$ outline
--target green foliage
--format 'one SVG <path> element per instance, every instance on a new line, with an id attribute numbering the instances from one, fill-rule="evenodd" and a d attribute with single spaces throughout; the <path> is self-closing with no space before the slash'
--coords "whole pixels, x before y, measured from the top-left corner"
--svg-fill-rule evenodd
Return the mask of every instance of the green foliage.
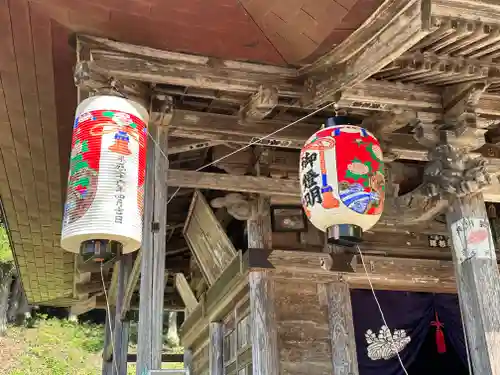
<path id="1" fill-rule="evenodd" d="M 14 335 L 22 337 L 24 344 L 24 350 L 16 359 L 15 367 L 4 375 L 87 375 L 99 373 L 101 366 L 101 353 L 104 343 L 103 339 L 104 335 L 103 326 L 88 324 L 80 324 L 66 320 L 52 319 L 40 319 L 34 329 L 28 329 L 13 327 L 9 329 L 9 336 Z"/>
<path id="2" fill-rule="evenodd" d="M 21 345 L 16 354 L 2 354 L 2 361 L 7 361 L 12 363 L 5 373 L 2 368 L 0 364 L 0 375 L 93 375 L 101 373 L 102 361 L 102 352 L 104 344 L 104 327 L 100 325 L 89 324 L 73 322 L 68 320 L 49 319 L 45 316 L 38 316 L 31 330 L 24 327 L 9 327 L 8 337 L 4 339 L 0 338 L 0 347 L 2 347 L 2 340 L 12 340 Z M 183 363 L 163 363 L 163 369 L 183 369 Z M 184 352 L 182 347 L 166 348 L 167 353 L 178 354 Z M 127 375 L 135 375 L 136 371 L 135 364 L 129 364 Z M 131 353 L 136 351 L 136 346 L 132 343 L 129 349 Z M 6 341 L 5 346 L 14 347 Z"/>
<path id="3" fill-rule="evenodd" d="M 13 261 L 13 255 L 11 250 L 9 241 L 6 229 L 3 225 L 0 225 L 0 263 L 8 263 Z"/>

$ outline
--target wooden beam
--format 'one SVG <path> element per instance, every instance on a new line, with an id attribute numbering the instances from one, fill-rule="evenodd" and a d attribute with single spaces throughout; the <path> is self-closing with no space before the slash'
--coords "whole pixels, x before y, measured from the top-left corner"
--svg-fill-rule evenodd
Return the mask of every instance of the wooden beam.
<path id="1" fill-rule="evenodd" d="M 282 196 L 297 199 L 297 203 L 300 203 L 300 189 L 298 180 L 250 176 L 240 176 L 224 174 L 181 170 L 170 170 L 167 179 L 169 186 L 173 186 L 200 189 L 206 189 L 226 191 L 235 191 L 243 193 L 249 193 L 262 194 L 268 196 Z M 486 189 L 484 193 L 485 199 L 492 202 L 500 202 L 500 193 L 498 184 Z M 496 165 L 491 165 L 492 170 L 498 168 Z"/>
<path id="2" fill-rule="evenodd" d="M 378 29 L 374 30 L 370 41 L 366 43 L 367 35 L 360 39 L 362 47 L 357 46 L 351 47 L 359 51 L 351 58 L 347 60 L 342 64 L 331 65 L 327 67 L 323 66 L 322 70 L 331 69 L 324 79 L 318 81 L 310 75 L 313 81 L 309 98 L 304 98 L 306 104 L 312 106 L 319 106 L 326 102 L 334 100 L 334 95 L 341 90 L 351 87 L 365 80 L 404 53 L 411 47 L 432 31 L 431 18 L 431 0 L 387 0 L 382 12 L 386 13 L 387 21 L 378 24 Z M 373 24 L 374 15 L 370 20 Z"/>
<path id="3" fill-rule="evenodd" d="M 197 306 L 198 302 L 190 286 L 185 277 L 183 273 L 177 273 L 174 277 L 175 286 L 184 303 L 186 307 L 186 314 L 189 315 Z"/>
<path id="4" fill-rule="evenodd" d="M 97 303 L 96 298 L 97 298 L 95 295 L 82 301 L 78 301 L 70 307 L 70 315 L 77 316 L 81 315 L 95 308 Z"/>
<path id="5" fill-rule="evenodd" d="M 359 373 L 356 349 L 356 345 L 354 328 L 350 290 L 347 283 L 339 282 L 340 283 L 319 284 L 318 287 L 322 297 L 320 301 L 322 300 L 328 312 L 328 319 L 330 334 L 329 336 L 332 350 L 332 362 L 333 374 L 347 374 L 358 375 Z"/>
<path id="6" fill-rule="evenodd" d="M 281 195 L 295 197 L 299 197 L 299 185 L 298 180 L 284 180 L 265 177 L 245 176 L 239 176 L 216 173 L 176 170 L 170 169 L 167 178 L 169 186 L 187 187 L 199 189 L 207 189 L 227 191 L 237 191 L 243 193 L 257 193 L 261 192 L 266 195 Z"/>
<path id="7" fill-rule="evenodd" d="M 260 86 L 259 89 L 244 106 L 243 105 L 239 112 L 241 119 L 248 121 L 259 121 L 265 118 L 277 106 L 279 101 L 278 90 L 276 87 L 270 86 Z"/>
<path id="8" fill-rule="evenodd" d="M 497 24 L 500 17 L 500 4 L 495 0 L 432 0 L 433 15 L 438 16 L 458 18 L 464 19 L 475 22 L 479 21 L 490 23 Z"/>
<path id="9" fill-rule="evenodd" d="M 80 41 L 89 46 L 91 55 L 90 68 L 93 72 L 107 76 L 122 79 L 171 84 L 180 86 L 201 87 L 210 89 L 252 93 L 257 92 L 261 84 L 279 85 L 282 94 L 288 94 L 298 91 L 292 82 L 296 75 L 295 69 L 291 69 L 268 65 L 256 64 L 177 53 L 112 41 L 107 39 L 89 36 L 79 36 Z"/>
<path id="10" fill-rule="evenodd" d="M 123 298 L 123 302 L 121 307 L 120 316 L 120 320 L 124 320 L 128 311 L 129 311 L 130 307 L 131 300 L 137 285 L 139 278 L 141 266 L 142 253 L 142 249 L 139 249 L 131 271 L 127 281 L 126 287 Z"/>
<path id="11" fill-rule="evenodd" d="M 102 292 L 103 290 L 102 279 L 101 281 L 100 274 L 98 277 L 95 273 L 90 281 L 82 284 L 76 284 L 75 287 L 76 292 L 80 295 L 82 294 L 86 294 Z M 105 279 L 105 285 L 108 291 L 109 291 L 111 283 L 109 279 Z M 115 305 L 113 304 L 115 303 L 110 301 L 111 305 Z"/>
<path id="12" fill-rule="evenodd" d="M 224 327 L 222 323 L 218 322 L 210 323 L 209 332 L 210 336 L 209 347 L 209 365 L 210 369 L 209 374 L 212 375 L 224 375 L 223 347 L 224 333 Z"/>
<path id="13" fill-rule="evenodd" d="M 200 150 L 221 144 L 224 142 L 216 141 L 203 141 L 187 139 L 180 139 L 169 143 L 168 154 L 169 155 L 177 154 L 186 152 Z"/>
<path id="14" fill-rule="evenodd" d="M 171 354 L 163 353 L 161 357 L 163 363 L 182 363 L 184 358 L 184 354 Z M 130 363 L 135 363 L 137 360 L 137 354 L 135 353 L 128 353 L 127 356 L 127 362 Z"/>
<path id="15" fill-rule="evenodd" d="M 453 255 L 457 277 L 460 306 L 462 310 L 467 340 L 474 373 L 496 375 L 500 374 L 500 306 L 498 302 L 500 298 L 500 274 L 498 268 L 494 245 L 485 205 L 481 194 L 455 199 L 452 208 L 447 215 L 447 220 L 453 244 Z M 483 234 L 487 237 L 474 240 L 474 235 Z"/>
<path id="16" fill-rule="evenodd" d="M 384 1 L 369 18 L 348 37 L 344 41 L 311 64 L 302 68 L 299 72 L 301 76 L 321 73 L 325 70 L 329 68 L 334 64 L 340 64 L 352 58 L 376 38 L 385 27 L 390 24 L 415 2 L 402 0 L 396 1 L 390 1 Z"/>
<path id="17" fill-rule="evenodd" d="M 352 264 L 355 272 L 337 272 L 329 270 L 327 266 L 330 257 L 328 253 L 298 251 L 274 250 L 265 252 L 260 249 L 250 250 L 246 254 L 246 265 L 250 271 L 254 270 L 265 271 L 277 278 L 285 278 L 293 277 L 297 279 L 303 279 L 309 282 L 322 282 L 327 283 L 343 281 L 347 282 L 351 288 L 370 289 L 369 278 L 376 289 L 442 293 L 456 293 L 456 287 L 453 262 L 442 260 L 413 259 L 364 255 L 363 259 L 366 266 L 366 272 L 360 255 L 356 255 Z"/>
<path id="18" fill-rule="evenodd" d="M 183 302 L 178 293 L 166 293 L 164 298 L 164 302 L 163 311 L 174 311 L 181 312 L 185 310 L 185 306 Z M 134 295 L 130 304 L 129 311 L 135 311 L 139 310 L 139 299 L 137 295 Z M 96 303 L 96 309 L 106 309 L 106 304 L 105 300 L 103 296 L 98 296 Z"/>
<path id="19" fill-rule="evenodd" d="M 171 136 L 191 138 L 215 142 L 231 142 L 246 145 L 251 142 L 255 144 L 300 149 L 308 138 L 319 129 L 319 125 L 315 124 L 301 123 L 278 132 L 271 137 L 258 141 L 290 123 L 279 121 L 265 121 L 253 123 L 251 127 L 237 121 L 236 117 L 224 115 L 180 110 L 175 112 L 169 130 Z M 419 144 L 412 134 L 389 133 L 385 136 L 385 140 L 390 144 L 391 149 L 400 159 L 426 161 L 428 157 L 428 150 Z M 487 100 L 489 107 L 488 111 L 498 110 L 497 115 L 500 116 L 500 108 L 492 109 L 496 99 L 500 104 L 500 95 L 494 99 L 489 95 L 482 95 L 478 103 Z M 496 145 L 487 145 L 479 151 L 488 157 L 487 152 L 492 149 L 496 149 Z M 389 126 L 399 126 L 399 116 L 392 116 L 388 114 L 386 118 L 396 120 Z M 366 122 L 379 122 L 383 115 L 378 115 L 371 119 L 366 119 Z M 401 116 L 407 118 L 407 111 Z M 497 158 L 490 158 L 491 162 Z"/>
<path id="20" fill-rule="evenodd" d="M 286 98 L 280 105 L 290 106 L 290 99 L 302 97 L 303 87 L 295 69 L 225 60 L 219 60 L 207 57 L 168 52 L 109 40 L 96 37 L 80 36 L 81 42 L 93 48 L 93 64 L 89 69 L 95 69 L 107 76 L 117 76 L 157 83 L 163 82 L 173 85 L 201 88 L 212 88 L 246 93 L 250 96 L 257 92 L 262 85 L 272 85 L 278 88 L 280 98 Z M 441 97 L 438 89 L 420 86 L 371 80 L 357 83 L 353 88 L 343 88 L 342 97 L 338 104 L 342 108 L 360 108 L 378 110 L 389 110 L 393 107 L 397 107 L 418 110 L 420 118 L 424 121 L 440 120 L 441 104 Z M 486 100 L 479 103 L 478 114 L 485 116 L 499 116 L 500 107 L 499 100 Z M 374 37 L 371 31 L 367 29 L 366 38 Z M 248 98 L 243 98 L 237 104 L 244 104 Z M 433 14 L 436 9 L 445 9 L 445 7 L 433 7 Z M 156 64 L 162 65 L 162 69 L 158 70 Z M 162 90 L 169 93 L 167 88 Z M 487 123 L 491 119 L 484 119 Z"/>

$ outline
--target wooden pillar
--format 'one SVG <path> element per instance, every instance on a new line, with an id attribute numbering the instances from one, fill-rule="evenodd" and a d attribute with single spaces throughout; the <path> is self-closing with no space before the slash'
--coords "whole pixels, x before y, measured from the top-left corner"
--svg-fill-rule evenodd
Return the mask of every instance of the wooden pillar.
<path id="1" fill-rule="evenodd" d="M 113 363 L 112 361 L 113 357 L 108 355 L 106 351 L 108 347 L 111 347 L 111 342 L 113 338 L 111 334 L 114 324 L 114 316 L 115 315 L 106 310 L 105 336 L 104 341 L 103 361 L 102 368 L 102 375 L 112 375 L 113 371 Z"/>
<path id="2" fill-rule="evenodd" d="M 210 352 L 209 357 L 210 375 L 224 375 L 223 350 L 223 324 L 219 322 L 210 323 L 210 339 L 209 348 Z"/>
<path id="3" fill-rule="evenodd" d="M 117 287 L 115 310 L 114 341 L 114 352 L 116 367 L 113 367 L 113 374 L 118 375 L 127 374 L 127 360 L 129 337 L 129 329 L 130 325 L 128 321 L 123 321 L 121 318 L 121 312 L 124 302 L 125 291 L 133 263 L 132 254 L 128 254 L 123 256 L 120 262 L 120 267 L 118 268 Z"/>
<path id="4" fill-rule="evenodd" d="M 345 283 L 338 283 L 320 285 L 320 288 L 324 288 L 323 299 L 327 306 L 330 335 L 330 339 L 332 351 L 332 366 L 334 375 L 358 375 L 359 373 L 357 358 L 350 291 L 349 286 Z"/>
<path id="5" fill-rule="evenodd" d="M 500 375 L 500 278 L 492 235 L 488 223 L 486 208 L 481 194 L 477 194 L 455 199 L 450 210 L 447 214 L 447 221 L 453 244 L 453 254 L 459 299 L 463 317 L 468 347 L 474 374 L 489 375 Z"/>
<path id="6" fill-rule="evenodd" d="M 188 348 L 184 348 L 184 360 L 185 374 L 188 375 L 193 375 L 192 359 L 193 355 L 191 350 Z"/>
<path id="7" fill-rule="evenodd" d="M 265 272 L 249 272 L 249 279 L 250 308 L 251 330 L 252 354 L 253 375 L 280 375 L 280 358 L 278 348 L 278 338 L 275 309 L 274 308 L 274 290 L 272 281 Z"/>
<path id="8" fill-rule="evenodd" d="M 258 199 L 253 202 L 251 219 L 247 220 L 248 249 L 272 249 L 272 235 L 270 211 L 270 198 L 268 197 L 259 196 Z"/>
<path id="9" fill-rule="evenodd" d="M 138 339 L 137 375 L 144 375 L 149 370 L 161 369 L 161 360 L 163 341 L 163 316 L 165 277 L 166 226 L 167 206 L 167 195 L 166 174 L 168 170 L 168 162 L 156 145 L 162 148 L 163 153 L 167 155 L 167 135 L 164 127 L 156 127 L 149 130 L 156 142 L 148 138 L 148 150 L 146 178 L 144 224 L 141 269 L 140 299 L 139 314 Z"/>
<path id="10" fill-rule="evenodd" d="M 253 375 L 279 375 L 280 369 L 280 361 L 278 349 L 278 338 L 275 311 L 274 308 L 274 295 L 273 282 L 269 278 L 266 272 L 249 272 L 249 279 L 250 312 L 251 326 L 252 358 Z M 272 249 L 272 236 L 271 221 L 269 209 L 270 198 L 260 196 L 254 203 L 252 219 L 247 220 L 248 249 Z"/>

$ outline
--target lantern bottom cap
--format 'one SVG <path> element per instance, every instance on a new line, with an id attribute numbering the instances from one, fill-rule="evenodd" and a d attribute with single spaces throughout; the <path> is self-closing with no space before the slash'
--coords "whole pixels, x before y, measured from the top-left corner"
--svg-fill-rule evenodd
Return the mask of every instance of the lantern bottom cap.
<path id="1" fill-rule="evenodd" d="M 102 240 L 88 240 L 81 243 L 80 250 L 80 255 L 85 263 L 94 262 L 102 263 L 104 264 L 113 261 L 117 256 L 121 255 L 122 251 L 122 244 L 116 241 Z"/>
<path id="2" fill-rule="evenodd" d="M 343 246 L 352 247 L 362 242 L 363 231 L 361 227 L 353 224 L 339 224 L 328 227 L 326 231 L 328 243 Z"/>
<path id="3" fill-rule="evenodd" d="M 66 235 L 63 233 L 61 240 L 61 246 L 64 250 L 78 254 L 80 254 L 82 244 L 91 241 L 110 241 L 118 243 L 121 245 L 121 254 L 125 254 L 133 252 L 139 249 L 141 245 L 140 232 L 134 239 L 131 234 L 128 236 L 124 234 L 117 233 L 103 232 L 98 233 L 97 231 L 90 233 L 81 231 L 79 232 L 73 231 L 75 232 Z"/>

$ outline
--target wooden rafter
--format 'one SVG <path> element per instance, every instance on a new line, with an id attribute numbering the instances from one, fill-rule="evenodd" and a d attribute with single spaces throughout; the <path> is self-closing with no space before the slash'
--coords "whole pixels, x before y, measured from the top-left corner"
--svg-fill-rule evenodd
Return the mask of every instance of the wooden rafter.
<path id="1" fill-rule="evenodd" d="M 366 37 L 362 37 L 360 41 L 354 40 L 349 40 L 345 43 L 358 43 L 350 48 L 359 51 L 349 59 L 340 64 L 336 62 L 330 65 L 323 66 L 322 73 L 325 78 L 319 78 L 310 74 L 308 78 L 310 82 L 307 85 L 308 92 L 304 100 L 308 106 L 319 106 L 328 101 L 332 101 L 337 92 L 351 87 L 365 80 L 393 61 L 431 32 L 435 26 L 431 23 L 431 0 L 425 0 L 387 0 L 382 10 L 387 18 L 386 22 L 378 25 L 378 29 L 372 30 L 373 34 L 370 40 L 366 43 Z M 372 23 L 376 14 L 370 19 Z"/>
<path id="2" fill-rule="evenodd" d="M 299 74 L 306 76 L 313 74 L 320 73 L 330 68 L 333 64 L 337 64 L 345 62 L 353 57 L 375 39 L 382 29 L 390 23 L 410 6 L 415 2 L 412 1 L 386 1 L 365 21 L 363 25 L 354 32 L 340 44 L 311 64 L 301 69 Z"/>

